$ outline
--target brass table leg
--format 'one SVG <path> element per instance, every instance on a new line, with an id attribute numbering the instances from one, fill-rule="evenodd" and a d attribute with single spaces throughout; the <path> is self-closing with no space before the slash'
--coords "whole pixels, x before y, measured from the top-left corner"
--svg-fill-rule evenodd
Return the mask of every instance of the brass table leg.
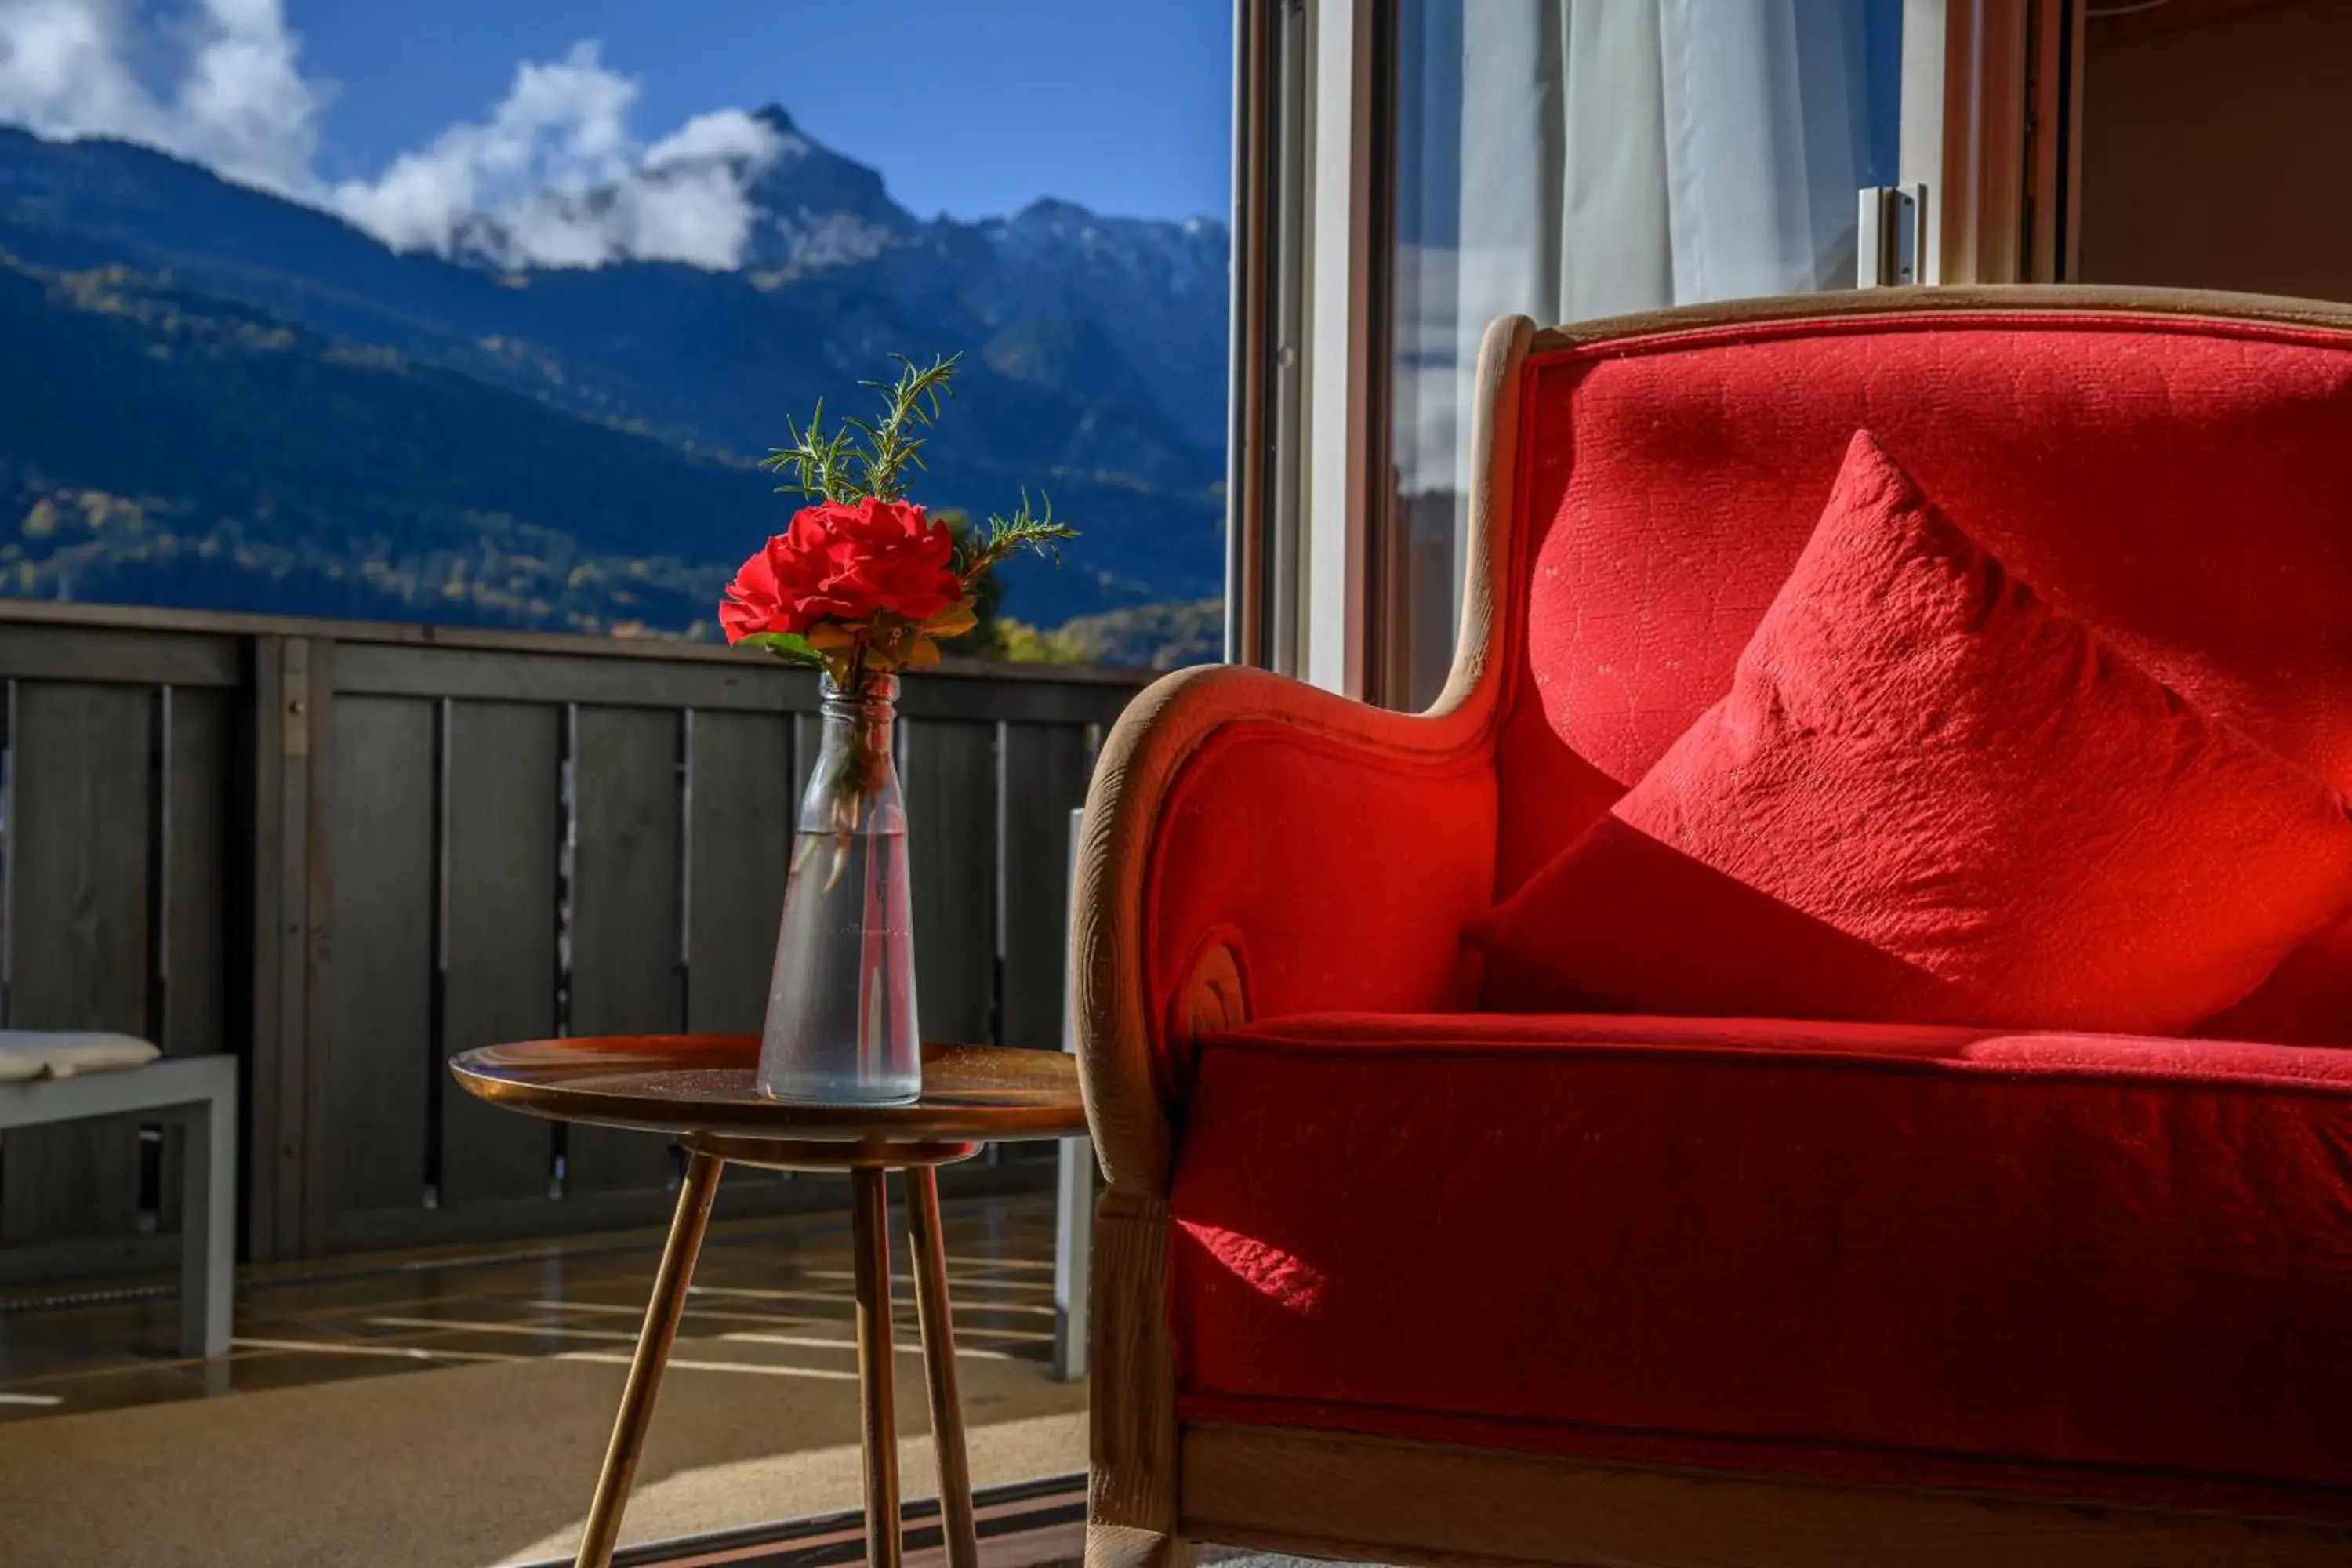
<path id="1" fill-rule="evenodd" d="M 900 1568 L 902 1544 L 893 1385 L 892 1308 L 885 1171 L 877 1166 L 852 1170 L 854 1261 L 857 1352 L 860 1379 L 867 1558 L 870 1568 Z"/>
<path id="2" fill-rule="evenodd" d="M 952 1323 L 940 1216 L 936 1172 L 928 1165 L 906 1170 L 915 1294 L 923 1348 L 930 1413 L 939 1469 L 945 1548 L 950 1568 L 978 1568 L 979 1561 L 965 1439 L 961 1413 Z"/>
<path id="3" fill-rule="evenodd" d="M 690 1153 L 673 1219 L 575 1562 L 575 1568 L 608 1568 L 663 1374 L 687 1301 L 688 1288 L 723 1164 L 714 1155 Z"/>

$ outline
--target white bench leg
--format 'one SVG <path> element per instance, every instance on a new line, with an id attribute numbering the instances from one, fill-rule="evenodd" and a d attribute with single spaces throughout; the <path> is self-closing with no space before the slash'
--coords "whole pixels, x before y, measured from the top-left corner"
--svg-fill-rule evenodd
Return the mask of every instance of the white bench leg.
<path id="1" fill-rule="evenodd" d="M 236 1148 L 236 1106 L 233 1085 L 203 1101 L 187 1116 L 183 1190 L 180 1344 L 183 1356 L 212 1358 L 228 1353 L 233 1315 Z"/>

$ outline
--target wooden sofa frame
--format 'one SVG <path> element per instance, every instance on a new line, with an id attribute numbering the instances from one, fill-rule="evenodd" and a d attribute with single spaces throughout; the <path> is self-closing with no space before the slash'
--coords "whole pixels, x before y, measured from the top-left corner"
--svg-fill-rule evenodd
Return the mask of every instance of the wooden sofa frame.
<path id="1" fill-rule="evenodd" d="M 2352 308 L 2237 295 L 2160 290 L 2018 287 L 1875 289 L 1672 310 L 1547 331 L 1508 318 L 1488 331 L 1476 373 L 1471 533 L 1461 629 L 1448 686 L 1422 715 L 1381 711 L 1258 669 L 1213 666 L 1168 677 L 1130 705 L 1105 746 L 1090 793 L 1074 888 L 1073 972 L 1078 1053 L 1096 1148 L 1109 1184 L 1098 1205 L 1094 1267 L 1088 1568 L 1177 1568 L 1202 1542 L 1330 1558 L 1402 1563 L 1569 1563 L 1650 1568 L 1832 1568 L 1869 1563 L 1920 1568 L 2133 1568 L 2352 1563 L 2352 1528 L 2104 1500 L 2014 1496 L 1630 1465 L 1290 1428 L 1179 1421 L 1166 1303 L 1173 1133 L 1156 1079 L 1142 973 L 1145 873 L 1163 802 L 1190 756 L 1227 722 L 1285 723 L 1346 755 L 1440 765 L 1489 746 L 1501 713 L 1507 650 L 1501 595 L 1508 593 L 1523 369 L 1530 355 L 1627 336 L 1760 321 L 2034 310 L 2191 316 L 2352 331 Z M 1213 952 L 1187 979 L 1181 1007 L 1201 1031 L 1238 1021 L 1245 1000 Z"/>

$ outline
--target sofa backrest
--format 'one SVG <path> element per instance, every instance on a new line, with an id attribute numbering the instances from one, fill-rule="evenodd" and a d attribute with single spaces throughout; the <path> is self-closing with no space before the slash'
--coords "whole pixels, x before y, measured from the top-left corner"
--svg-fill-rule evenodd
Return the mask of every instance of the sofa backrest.
<path id="1" fill-rule="evenodd" d="M 1582 342 L 1538 336 L 1522 383 L 1500 770 L 1497 895 L 1507 893 L 1596 816 L 1727 688 L 1734 661 L 1811 531 L 1854 429 L 1866 426 L 1950 516 L 2020 576 L 2199 705 L 2352 792 L 2352 316 L 2258 300 L 2105 300 L 2043 291 L 2010 300 L 1979 290 L 1965 308 L 1840 315 L 1711 322 L 1685 312 Z M 2339 1001 L 2352 1003 L 2352 935 L 2326 967 Z M 2326 1026 L 2352 1041 L 2352 1013 Z"/>

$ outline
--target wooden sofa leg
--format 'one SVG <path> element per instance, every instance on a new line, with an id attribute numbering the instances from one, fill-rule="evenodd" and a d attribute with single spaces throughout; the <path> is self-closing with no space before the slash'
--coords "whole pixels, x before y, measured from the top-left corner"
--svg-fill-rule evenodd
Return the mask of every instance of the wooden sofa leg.
<path id="1" fill-rule="evenodd" d="M 1169 1217 L 1166 1199 L 1157 1193 L 1139 1193 L 1112 1186 L 1099 1201 L 1094 1241 L 1090 1363 L 1091 1454 L 1087 1568 L 1190 1568 L 1193 1550 L 1178 1533 L 1178 1479 L 1173 1368 L 1166 1309 Z"/>
<path id="2" fill-rule="evenodd" d="M 1169 1534 L 1090 1521 L 1087 1528 L 1085 1552 L 1085 1568 L 1190 1568 L 1196 1558 L 1191 1543 Z"/>

